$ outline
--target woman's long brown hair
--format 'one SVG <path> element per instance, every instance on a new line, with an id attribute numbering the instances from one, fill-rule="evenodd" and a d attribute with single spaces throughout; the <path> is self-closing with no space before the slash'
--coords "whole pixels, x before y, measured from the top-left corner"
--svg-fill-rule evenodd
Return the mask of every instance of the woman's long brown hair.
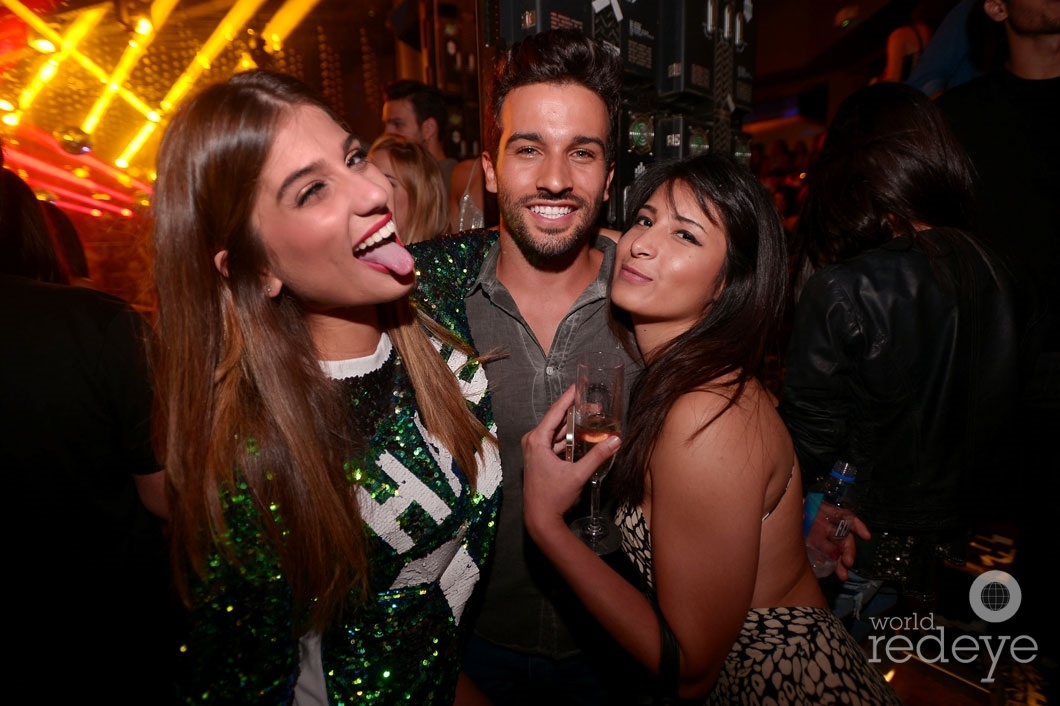
<path id="1" fill-rule="evenodd" d="M 267 253 L 250 222 L 258 181 L 281 119 L 297 106 L 314 105 L 343 122 L 298 80 L 272 72 L 252 71 L 207 88 L 180 108 L 166 132 L 160 148 L 154 210 L 155 287 L 158 304 L 153 359 L 156 389 L 155 442 L 165 466 L 176 579 L 186 601 L 191 572 L 204 573 L 208 557 L 218 550 L 232 562 L 241 560 L 227 537 L 224 497 L 245 491 L 256 503 L 264 532 L 278 556 L 291 589 L 296 616 L 310 616 L 296 630 L 323 629 L 346 607 L 352 593 L 364 595 L 369 569 L 363 524 L 354 487 L 342 463 L 358 450 L 342 431 L 348 427 L 338 387 L 323 374 L 295 292 L 271 298 L 263 292 L 261 274 L 268 269 Z M 471 413 L 449 368 L 434 347 L 406 298 L 381 307 L 380 316 L 411 377 L 425 426 L 447 447 L 474 483 L 486 429 Z M 227 276 L 220 275 L 212 259 L 220 250 L 227 250 Z M 278 508 L 283 523 L 274 521 L 272 508 Z"/>

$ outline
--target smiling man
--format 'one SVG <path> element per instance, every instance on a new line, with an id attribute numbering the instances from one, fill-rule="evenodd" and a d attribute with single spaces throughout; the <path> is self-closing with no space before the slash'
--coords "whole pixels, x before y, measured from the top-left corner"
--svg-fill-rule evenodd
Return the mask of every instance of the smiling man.
<path id="1" fill-rule="evenodd" d="M 586 704 L 612 703 L 622 659 L 525 533 L 523 518 L 521 439 L 573 382 L 578 353 L 618 349 L 627 362 L 627 380 L 635 379 L 638 366 L 621 351 L 607 324 L 607 285 L 613 268 L 615 245 L 609 238 L 597 236 L 599 215 L 613 175 L 614 126 L 620 103 L 621 65 L 618 55 L 576 31 L 556 30 L 531 36 L 512 46 L 497 65 L 491 96 L 491 122 L 483 164 L 486 188 L 497 195 L 501 223 L 497 230 L 476 230 L 410 248 L 416 258 L 421 304 L 429 310 L 447 298 L 463 297 L 476 350 L 489 357 L 486 364 L 498 426 L 503 470 L 503 495 L 494 562 L 487 574 L 463 668 L 496 706 L 537 703 Z"/>

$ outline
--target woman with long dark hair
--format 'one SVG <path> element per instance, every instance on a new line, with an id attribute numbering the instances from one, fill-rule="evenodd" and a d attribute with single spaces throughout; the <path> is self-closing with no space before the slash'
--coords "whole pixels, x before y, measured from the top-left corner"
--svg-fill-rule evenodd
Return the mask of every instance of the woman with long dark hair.
<path id="1" fill-rule="evenodd" d="M 803 276 L 786 361 L 780 412 L 793 436 L 801 465 L 809 478 L 822 478 L 840 458 L 856 465 L 859 514 L 873 536 L 852 537 L 836 575 L 845 580 L 850 566 L 861 579 L 889 582 L 901 596 L 921 601 L 935 594 L 937 571 L 944 559 L 963 564 L 971 522 L 1001 518 L 1011 483 L 990 480 L 1004 460 L 1005 428 L 1019 393 L 1023 312 L 1010 276 L 972 232 L 972 174 L 968 159 L 936 105 L 922 93 L 903 84 L 882 83 L 859 90 L 841 102 L 818 157 L 808 174 L 808 186 L 799 228 L 803 245 Z"/>
<path id="2" fill-rule="evenodd" d="M 631 392 L 627 428 L 612 473 L 624 550 L 637 569 L 643 585 L 634 587 L 569 531 L 563 516 L 596 466 L 609 452 L 603 443 L 574 465 L 557 459 L 552 446 L 573 397 L 570 391 L 555 404 L 540 426 L 524 438 L 526 524 L 531 535 L 599 621 L 642 664 L 656 675 L 657 695 L 697 703 L 822 703 L 827 697 L 846 703 L 898 704 L 896 696 L 829 610 L 806 558 L 801 529 L 802 503 L 800 472 L 790 436 L 775 409 L 775 400 L 759 379 L 767 342 L 783 308 L 787 278 L 785 238 L 779 216 L 768 194 L 748 170 L 721 156 L 705 155 L 685 161 L 653 165 L 630 189 L 628 227 L 619 242 L 610 295 L 620 333 L 642 354 L 646 368 Z"/>

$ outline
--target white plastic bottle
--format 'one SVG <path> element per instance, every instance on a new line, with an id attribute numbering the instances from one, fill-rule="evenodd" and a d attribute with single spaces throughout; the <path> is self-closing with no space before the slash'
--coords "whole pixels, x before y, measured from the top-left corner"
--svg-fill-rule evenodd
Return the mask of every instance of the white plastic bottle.
<path id="1" fill-rule="evenodd" d="M 837 561 L 842 552 L 843 539 L 848 535 L 855 511 L 854 482 L 857 470 L 855 466 L 845 461 L 837 461 L 821 489 L 816 492 L 808 492 L 804 509 L 804 525 L 806 537 L 807 554 L 815 575 L 819 578 L 828 577 L 835 569 Z"/>

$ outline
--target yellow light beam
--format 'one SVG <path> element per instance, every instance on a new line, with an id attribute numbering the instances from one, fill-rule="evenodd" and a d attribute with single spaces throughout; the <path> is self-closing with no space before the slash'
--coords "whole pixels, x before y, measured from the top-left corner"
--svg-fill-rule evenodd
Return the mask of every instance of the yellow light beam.
<path id="1" fill-rule="evenodd" d="M 157 123 L 149 122 L 144 124 L 138 133 L 119 157 L 115 160 L 115 164 L 122 168 L 127 168 L 133 156 L 141 149 L 143 145 L 157 127 Z"/>
<path id="2" fill-rule="evenodd" d="M 238 0 L 200 49 L 185 71 L 163 99 L 160 104 L 163 113 L 168 113 L 187 93 L 204 71 L 208 69 L 213 61 L 229 43 L 234 40 L 236 35 L 264 2 L 264 0 Z"/>
<path id="3" fill-rule="evenodd" d="M 309 13 L 313 10 L 320 0 L 287 0 L 272 17 L 262 32 L 262 36 L 268 44 L 272 51 L 278 51 L 287 37 Z"/>
<path id="4" fill-rule="evenodd" d="M 164 25 L 179 0 L 155 0 L 150 9 L 154 29 L 148 35 L 134 35 L 115 69 L 107 79 L 105 88 L 82 122 L 81 129 L 91 135 L 141 57 L 147 50 L 157 35 L 157 31 Z"/>
<path id="5" fill-rule="evenodd" d="M 198 79 L 211 63 L 232 40 L 264 2 L 266 0 L 238 0 L 197 53 L 189 65 L 173 85 L 160 103 L 159 113 L 163 115 L 168 114 L 193 87 Z M 154 123 L 149 123 L 141 128 L 136 137 L 125 149 L 116 164 L 128 164 L 154 129 Z"/>
<path id="6" fill-rule="evenodd" d="M 30 10 L 16 0 L 0 0 L 0 4 L 6 7 L 40 34 L 49 39 L 58 47 L 64 47 L 64 39 Z M 107 83 L 108 76 L 106 72 L 87 57 L 71 46 L 70 54 L 78 64 L 103 83 Z M 119 87 L 118 94 L 135 109 L 146 117 L 153 113 L 152 109 L 125 87 Z"/>
<path id="7" fill-rule="evenodd" d="M 52 41 L 60 50 L 46 61 L 34 77 L 21 91 L 19 101 L 19 109 L 24 112 L 29 109 L 45 85 L 53 79 L 61 65 L 71 56 L 77 53 L 77 45 L 100 21 L 105 12 L 101 7 L 83 11 L 71 24 L 67 32 L 63 37 L 56 34 Z"/>

